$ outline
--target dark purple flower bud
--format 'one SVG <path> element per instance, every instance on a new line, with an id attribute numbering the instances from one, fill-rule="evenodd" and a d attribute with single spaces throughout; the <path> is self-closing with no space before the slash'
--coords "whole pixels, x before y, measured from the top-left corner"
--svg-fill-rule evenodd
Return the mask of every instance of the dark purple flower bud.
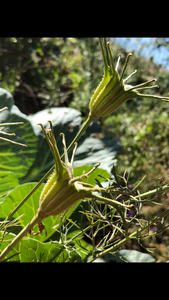
<path id="1" fill-rule="evenodd" d="M 129 217 L 134 217 L 135 216 L 135 212 L 131 210 L 128 212 Z"/>

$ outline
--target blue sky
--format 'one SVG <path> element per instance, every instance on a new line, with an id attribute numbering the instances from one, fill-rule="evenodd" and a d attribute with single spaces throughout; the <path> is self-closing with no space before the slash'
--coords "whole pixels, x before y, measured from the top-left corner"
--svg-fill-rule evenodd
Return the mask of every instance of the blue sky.
<path id="1" fill-rule="evenodd" d="M 168 50 L 163 46 L 158 49 L 153 50 L 153 44 L 154 38 L 113 38 L 113 40 L 115 40 L 117 42 L 129 52 L 132 52 L 133 50 L 136 52 L 140 52 L 141 55 L 146 57 L 147 59 L 151 56 L 153 56 L 153 62 L 160 64 L 165 67 L 169 70 L 169 63 L 166 64 L 166 58 L 169 57 L 169 50 Z M 145 46 L 148 44 L 150 43 L 152 44 L 148 47 Z"/>

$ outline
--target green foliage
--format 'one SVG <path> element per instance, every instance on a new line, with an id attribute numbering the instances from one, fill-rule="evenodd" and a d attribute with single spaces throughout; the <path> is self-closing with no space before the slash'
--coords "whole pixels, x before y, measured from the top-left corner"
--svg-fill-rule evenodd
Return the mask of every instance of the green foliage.
<path id="1" fill-rule="evenodd" d="M 65 133 L 68 146 L 79 130 L 81 125 L 81 116 L 77 109 L 85 116 L 88 114 L 88 103 L 103 74 L 103 64 L 99 47 L 98 40 L 94 38 L 0 38 L 0 62 L 2 66 L 0 84 L 13 94 L 15 102 L 25 114 L 21 113 L 14 104 L 13 99 L 10 94 L 1 89 L 0 108 L 8 105 L 9 111 L 5 111 L 0 114 L 0 122 L 24 121 L 26 127 L 16 128 L 14 140 L 27 144 L 28 148 L 23 150 L 16 146 L 2 142 L 0 147 L 1 165 L 0 180 L 1 178 L 0 196 L 9 193 L 1 199 L 0 217 L 2 221 L 8 216 L 10 211 L 14 209 L 32 189 L 37 181 L 47 172 L 54 162 L 40 128 L 36 123 L 41 122 L 46 128 L 48 119 L 52 120 L 60 154 L 63 150 L 59 133 Z M 154 179 L 162 175 L 167 176 L 169 167 L 168 162 L 168 104 L 156 101 L 135 99 L 124 104 L 112 116 L 100 120 L 104 129 L 97 122 L 93 122 L 79 140 L 74 166 L 74 176 L 78 176 L 89 171 L 97 161 L 101 161 L 101 168 L 96 169 L 85 182 L 103 186 L 111 183 L 112 188 L 128 191 L 128 184 L 136 185 L 146 173 L 146 179 L 139 189 L 140 194 L 159 185 Z M 163 217 L 149 224 L 149 216 L 146 210 L 142 209 L 143 202 L 139 202 L 139 197 L 134 194 L 135 200 L 127 195 L 112 194 L 111 198 L 122 202 L 133 201 L 136 214 L 133 219 L 127 210 L 118 211 L 118 207 L 92 202 L 92 204 L 86 200 L 80 200 L 64 214 L 59 216 L 44 219 L 45 229 L 41 234 L 29 237 L 28 235 L 18 243 L 8 255 L 9 261 L 34 262 L 90 261 L 90 259 L 97 262 L 97 255 L 101 256 L 98 261 L 129 261 L 155 261 L 150 255 L 136 251 L 123 249 L 112 253 L 111 247 L 121 248 L 122 244 L 118 245 L 118 233 L 121 232 L 121 242 L 129 236 L 136 239 L 140 242 L 150 231 L 151 241 L 160 235 L 153 232 L 153 225 L 158 225 L 160 234 L 169 224 L 163 224 Z M 138 70 L 131 83 L 135 85 L 156 77 L 161 88 L 153 93 L 168 96 L 168 72 L 135 53 L 130 61 L 130 66 L 125 74 L 125 78 L 139 66 Z M 38 210 L 39 198 L 43 185 L 41 185 L 17 212 L 12 220 L 19 218 L 20 222 L 19 226 L 9 227 L 4 223 L 0 238 L 2 251 L 18 231 L 28 223 Z M 122 171 L 118 175 L 121 185 L 115 180 L 110 181 L 110 173 L 117 158 Z M 114 61 L 120 52 L 123 56 L 119 67 L 123 65 L 127 52 L 112 41 Z M 153 203 L 163 201 L 162 197 L 152 197 L 146 196 L 152 212 Z M 125 168 L 130 172 L 130 183 L 126 177 Z M 138 225 L 144 232 L 140 235 L 136 234 Z M 123 148 L 122 155 L 117 157 L 121 152 L 117 139 Z M 11 132 L 11 128 L 5 127 L 6 132 Z M 35 234 L 38 230 L 37 224 L 34 229 Z M 41 112 L 37 112 L 45 107 L 49 107 Z M 144 213 L 147 217 L 148 221 L 144 220 Z M 166 253 L 165 260 L 169 258 Z M 100 233 L 101 237 L 97 240 Z"/>
<path id="2" fill-rule="evenodd" d="M 6 193 L 14 188 L 19 185 L 19 180 L 17 178 L 15 173 L 8 171 L 1 171 L 0 174 L 0 196 L 4 195 Z"/>
<path id="3" fill-rule="evenodd" d="M 80 254 L 77 250 L 72 247 L 71 246 L 66 248 L 60 243 L 56 242 L 52 242 L 44 243 L 37 240 L 33 238 L 28 237 L 27 239 L 27 237 L 18 244 L 16 246 L 7 256 L 6 260 L 18 262 L 82 262 L 82 259 Z M 10 234 L 6 235 L 4 239 L 4 243 L 3 242 L 1 246 L 1 250 L 5 249 L 6 244 L 5 242 L 6 242 L 15 237 L 15 235 L 10 233 Z"/>

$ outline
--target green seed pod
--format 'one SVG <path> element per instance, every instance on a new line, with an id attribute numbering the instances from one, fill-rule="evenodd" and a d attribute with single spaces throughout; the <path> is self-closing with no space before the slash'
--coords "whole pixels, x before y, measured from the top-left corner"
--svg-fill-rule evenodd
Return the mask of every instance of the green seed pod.
<path id="1" fill-rule="evenodd" d="M 146 87 L 144 86 L 151 82 L 156 81 L 156 79 L 153 79 L 144 83 L 134 86 L 130 85 L 126 85 L 125 82 L 130 78 L 137 72 L 136 70 L 125 79 L 123 81 L 123 76 L 128 63 L 129 58 L 132 54 L 128 54 L 124 67 L 120 76 L 117 69 L 119 64 L 120 58 L 118 59 L 116 67 L 114 67 L 113 58 L 110 50 L 109 43 L 106 44 L 105 38 L 104 41 L 104 46 L 99 38 L 103 58 L 104 66 L 104 76 L 91 99 L 89 106 L 90 110 L 89 116 L 93 119 L 97 119 L 99 117 L 105 117 L 111 114 L 125 102 L 130 99 L 140 97 L 159 99 L 163 101 L 169 101 L 169 97 L 164 97 L 146 94 L 141 94 L 137 91 L 140 90 L 158 87 L 157 85 Z"/>
<path id="2" fill-rule="evenodd" d="M 73 183 L 69 185 L 69 180 L 65 179 L 57 180 L 58 177 L 55 169 L 53 173 L 51 176 L 45 186 L 42 192 L 40 197 L 39 212 L 42 218 L 53 215 L 54 216 L 59 214 L 65 211 L 69 208 L 79 200 L 87 196 L 87 195 L 86 191 L 78 191 L 78 183 Z M 80 184 L 79 187 L 81 188 Z"/>
<path id="3" fill-rule="evenodd" d="M 77 177 L 73 177 L 73 163 L 75 152 L 77 147 L 77 143 L 75 143 L 75 146 L 70 163 L 68 159 L 68 154 L 66 148 L 66 144 L 64 135 L 62 132 L 61 134 L 63 138 L 62 140 L 64 148 L 65 163 L 61 160 L 54 135 L 51 121 L 49 121 L 50 125 L 50 129 L 46 132 L 42 124 L 38 124 L 42 127 L 42 131 L 46 138 L 51 150 L 55 160 L 55 169 L 53 173 L 48 180 L 43 189 L 40 198 L 38 212 L 38 222 L 45 218 L 49 216 L 53 216 L 58 215 L 67 210 L 74 204 L 79 200 L 86 198 L 90 201 L 92 199 L 107 203 L 114 206 L 120 206 L 124 207 L 129 208 L 134 205 L 126 205 L 115 200 L 111 199 L 105 198 L 92 192 L 101 192 L 100 188 L 95 187 L 91 184 L 83 183 L 81 180 L 88 177 L 100 164 L 99 162 L 86 174 Z"/>
<path id="4" fill-rule="evenodd" d="M 48 135 L 47 133 L 42 125 L 43 124 L 38 124 L 42 127 L 42 131 L 46 138 L 51 150 L 55 160 L 55 169 L 53 173 L 48 180 L 43 189 L 40 197 L 39 208 L 38 210 L 41 220 L 49 216 L 54 216 L 59 214 L 65 211 L 69 208 L 79 200 L 84 198 L 90 196 L 92 189 L 82 185 L 83 183 L 77 181 L 87 177 L 91 171 L 89 173 L 73 179 L 73 161 L 75 153 L 77 146 L 75 143 L 75 148 L 72 155 L 71 163 L 69 162 L 66 148 L 66 144 L 64 134 L 60 134 L 63 136 L 63 142 L 65 158 L 65 163 L 61 160 L 53 132 L 52 124 L 49 120 L 50 124 L 50 130 L 48 130 Z"/>

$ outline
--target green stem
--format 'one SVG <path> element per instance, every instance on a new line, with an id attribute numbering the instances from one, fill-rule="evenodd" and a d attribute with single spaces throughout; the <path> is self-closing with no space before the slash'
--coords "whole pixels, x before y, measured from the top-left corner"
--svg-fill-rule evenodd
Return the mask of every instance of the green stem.
<path id="1" fill-rule="evenodd" d="M 167 190 L 169 190 L 169 185 L 163 185 L 165 186 L 160 186 L 160 187 L 153 190 L 151 190 L 142 194 L 140 194 L 140 198 L 143 199 L 141 198 L 145 198 L 149 196 L 153 195 L 157 193 L 163 192 Z M 139 199 L 139 195 L 135 196 L 134 197 L 134 198 Z"/>
<path id="2" fill-rule="evenodd" d="M 78 238 L 82 236 L 83 236 L 83 234 L 91 228 L 91 225 L 89 225 L 89 226 L 83 229 L 81 229 L 81 231 L 75 235 L 69 240 L 64 243 L 67 245 L 68 245 L 72 243 L 72 241 L 73 241 Z M 99 219 L 97 220 L 93 223 L 93 227 L 94 226 L 101 221 Z"/>
<path id="3" fill-rule="evenodd" d="M 31 191 L 32 192 L 29 192 L 25 198 L 17 205 L 13 211 L 9 213 L 8 218 L 7 216 L 6 221 L 10 219 L 18 210 L 28 199 L 37 189 L 47 178 L 53 171 L 55 167 L 55 164 L 43 177 Z M 93 121 L 91 117 L 89 115 L 88 117 L 84 123 L 83 124 L 81 128 L 76 136 L 72 142 L 67 149 L 68 154 L 72 149 L 74 147 L 74 143 L 77 142 L 82 135 L 83 133 L 92 121 Z M 61 157 L 62 160 L 64 157 L 64 152 Z"/>
<path id="4" fill-rule="evenodd" d="M 7 126 L 18 125 L 24 125 L 24 122 L 17 122 L 13 123 L 0 123 L 1 128 L 3 125 L 3 127 Z"/>
<path id="5" fill-rule="evenodd" d="M 93 120 L 91 116 L 88 116 L 88 117 L 84 123 L 83 124 L 81 128 L 74 139 L 71 143 L 67 149 L 67 153 L 69 153 L 72 149 L 74 147 L 74 143 L 77 142 L 87 128 Z M 64 153 L 61 157 L 61 160 L 64 156 Z"/>
<path id="6" fill-rule="evenodd" d="M 23 229 L 12 241 L 1 253 L 0 256 L 0 263 L 5 257 L 15 246 L 29 231 L 30 230 L 38 223 L 39 219 L 38 212 L 33 218 Z"/>
<path id="7" fill-rule="evenodd" d="M 22 146 L 27 148 L 27 145 L 25 144 L 23 144 L 16 142 L 13 141 L 5 138 L 0 137 L 0 141 L 3 141 L 11 143 L 17 145 Z"/>
<path id="8" fill-rule="evenodd" d="M 93 193 L 88 197 L 92 198 L 88 200 L 90 201 L 92 199 L 102 201 L 104 203 L 106 203 L 115 207 L 116 208 L 118 206 L 124 207 L 129 209 L 129 208 L 133 207 L 133 204 L 129 205 L 124 204 L 115 200 L 107 198 L 97 195 Z"/>
<path id="9" fill-rule="evenodd" d="M 5 108 L 0 109 L 0 113 L 1 112 L 5 110 L 9 108 L 7 107 L 3 107 Z"/>

